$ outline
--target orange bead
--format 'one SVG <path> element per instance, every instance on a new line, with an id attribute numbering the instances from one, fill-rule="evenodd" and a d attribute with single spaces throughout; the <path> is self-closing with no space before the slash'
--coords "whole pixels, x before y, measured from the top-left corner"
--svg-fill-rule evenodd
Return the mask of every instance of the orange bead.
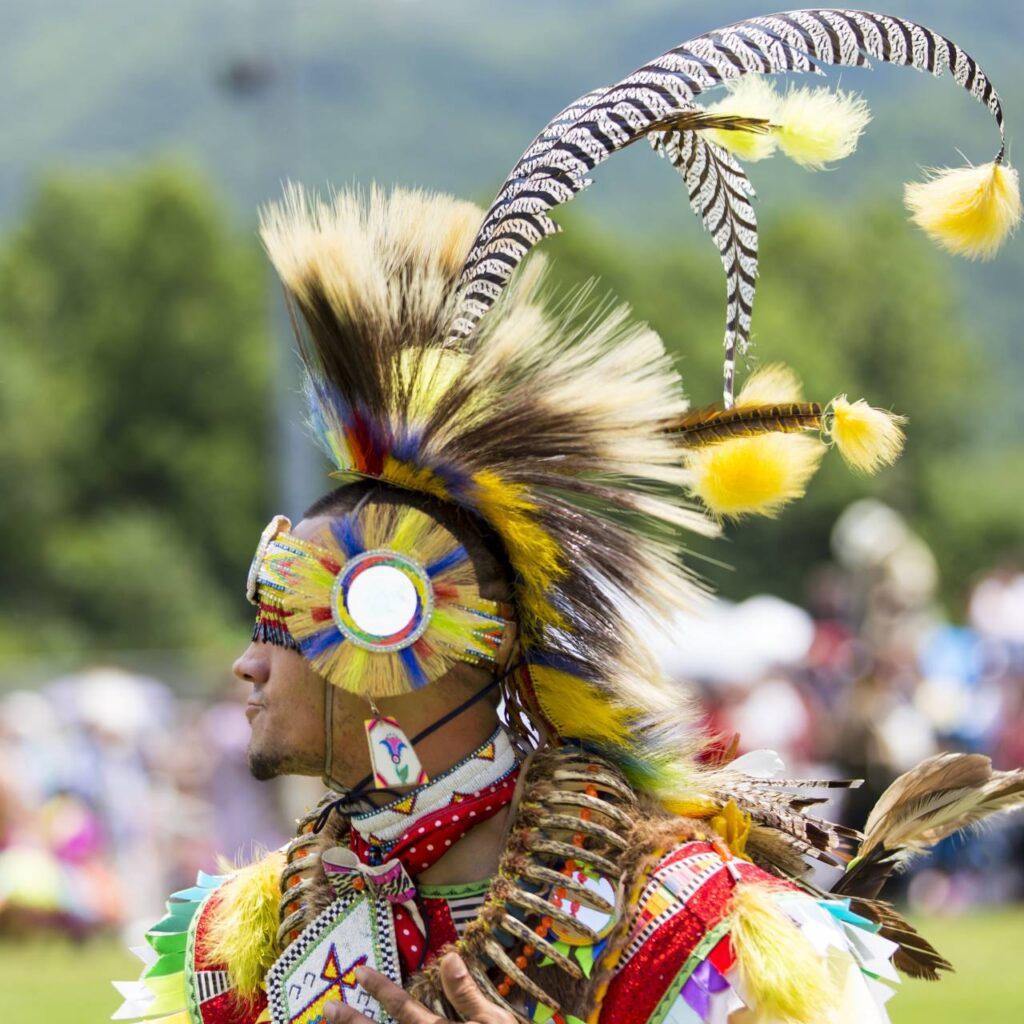
<path id="1" fill-rule="evenodd" d="M 523 951 L 524 955 L 528 957 L 532 957 L 536 951 L 534 946 L 528 944 L 523 946 Z"/>
<path id="2" fill-rule="evenodd" d="M 545 929 L 550 929 L 553 923 L 553 919 L 549 916 L 544 916 L 541 922 Z"/>
<path id="3" fill-rule="evenodd" d="M 585 795 L 592 798 L 596 798 L 598 794 L 597 788 L 592 783 L 586 787 L 585 791 Z"/>
<path id="4" fill-rule="evenodd" d="M 529 962 L 526 956 L 522 956 L 517 957 L 515 961 L 516 966 L 520 968 L 521 970 L 526 968 Z"/>
<path id="5" fill-rule="evenodd" d="M 353 882 L 353 886 L 358 892 L 364 889 L 366 884 L 364 879 L 360 878 L 356 878 Z"/>
<path id="6" fill-rule="evenodd" d="M 589 808 L 585 808 L 580 811 L 580 816 L 581 820 L 586 821 L 590 821 L 592 817 L 592 812 Z"/>
<path id="7" fill-rule="evenodd" d="M 577 833 L 572 837 L 572 843 L 575 847 L 579 848 L 583 847 L 584 843 L 584 839 L 583 834 Z"/>

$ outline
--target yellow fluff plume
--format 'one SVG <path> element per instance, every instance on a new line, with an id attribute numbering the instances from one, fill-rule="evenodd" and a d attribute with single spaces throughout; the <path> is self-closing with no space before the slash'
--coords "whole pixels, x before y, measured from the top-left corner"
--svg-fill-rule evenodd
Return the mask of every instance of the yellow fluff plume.
<path id="1" fill-rule="evenodd" d="M 217 892 L 204 941 L 204 953 L 211 961 L 225 963 L 232 986 L 242 999 L 251 1000 L 263 986 L 265 976 L 277 957 L 276 938 L 280 892 L 280 877 L 285 864 L 283 852 L 274 852 L 237 871 Z"/>
<path id="2" fill-rule="evenodd" d="M 757 1020 L 769 1020 L 787 1024 L 818 1024 L 831 1019 L 830 1013 L 837 1001 L 837 993 L 824 961 L 778 904 L 781 890 L 768 884 L 744 881 L 737 884 L 729 909 L 732 939 L 743 992 L 749 998 Z"/>
<path id="3" fill-rule="evenodd" d="M 683 462 L 692 475 L 690 490 L 715 516 L 737 519 L 749 513 L 773 517 L 789 502 L 803 495 L 808 481 L 817 469 L 826 447 L 818 439 L 801 434 L 771 433 L 758 436 L 732 439 L 687 451 Z"/>
<path id="4" fill-rule="evenodd" d="M 831 162 L 845 158 L 854 152 L 861 134 L 871 119 L 869 108 L 863 98 L 853 93 L 827 89 L 791 88 L 781 100 L 776 117 L 778 125 L 774 133 L 780 148 L 790 159 L 808 169 L 819 170 Z"/>
<path id="5" fill-rule="evenodd" d="M 933 171 L 929 181 L 905 184 L 904 200 L 913 220 L 926 234 L 947 251 L 972 259 L 987 259 L 993 256 L 1003 241 L 1017 226 L 1021 218 L 1021 201 L 1017 171 L 1000 163 L 990 163 L 979 166 Z"/>
<path id="6" fill-rule="evenodd" d="M 780 100 L 776 90 L 765 76 L 749 74 L 733 81 L 725 98 L 708 108 L 710 113 L 734 115 L 775 121 Z M 745 161 L 758 161 L 772 156 L 776 148 L 777 141 L 773 134 L 735 130 L 707 129 L 703 133 L 708 140 L 730 151 Z"/>
<path id="7" fill-rule="evenodd" d="M 771 363 L 760 367 L 749 376 L 735 400 L 735 406 L 740 409 L 749 406 L 800 402 L 802 395 L 802 388 L 798 377 L 792 369 L 780 363 Z"/>
<path id="8" fill-rule="evenodd" d="M 900 426 L 906 422 L 905 417 L 871 407 L 863 399 L 850 403 L 845 395 L 840 395 L 831 404 L 827 437 L 833 442 L 848 465 L 856 471 L 871 475 L 883 466 L 893 464 L 901 453 L 905 435 Z"/>

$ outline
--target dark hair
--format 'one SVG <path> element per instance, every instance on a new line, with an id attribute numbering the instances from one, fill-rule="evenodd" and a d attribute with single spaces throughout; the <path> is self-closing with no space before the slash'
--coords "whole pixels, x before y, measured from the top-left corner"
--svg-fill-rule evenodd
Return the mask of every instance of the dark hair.
<path id="1" fill-rule="evenodd" d="M 377 480 L 361 479 L 338 487 L 317 499 L 304 513 L 304 519 L 325 516 L 337 517 L 349 512 L 362 502 L 403 505 L 415 508 L 432 517 L 451 533 L 465 548 L 473 565 L 481 596 L 489 600 L 510 601 L 513 574 L 504 550 L 496 535 L 487 524 L 467 510 L 429 495 L 399 488 Z"/>

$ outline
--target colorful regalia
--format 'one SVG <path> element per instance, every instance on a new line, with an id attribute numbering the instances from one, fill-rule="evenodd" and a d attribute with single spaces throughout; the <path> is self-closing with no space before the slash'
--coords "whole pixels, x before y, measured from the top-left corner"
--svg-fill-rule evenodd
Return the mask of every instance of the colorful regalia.
<path id="1" fill-rule="evenodd" d="M 758 256 L 753 191 L 742 163 L 779 152 L 812 169 L 848 155 L 869 118 L 861 98 L 807 87 L 778 92 L 768 74 L 881 61 L 950 75 L 994 116 L 1001 144 L 991 164 L 942 173 L 906 191 L 913 219 L 943 246 L 970 257 L 989 257 L 1020 217 L 1016 175 L 1005 163 L 1001 101 L 980 66 L 952 40 L 904 19 L 856 11 L 811 9 L 749 19 L 683 42 L 610 87 L 595 89 L 564 108 L 525 150 L 487 212 L 447 197 L 399 190 L 316 198 L 295 187 L 263 214 L 262 237 L 296 317 L 313 429 L 342 484 L 364 488 L 364 498 L 312 540 L 295 537 L 281 516 L 262 535 L 247 589 L 258 610 L 254 639 L 297 650 L 326 682 L 372 699 L 418 691 L 464 661 L 501 676 L 507 722 L 486 743 L 436 778 L 427 779 L 397 721 L 376 714 L 369 723 L 379 783 L 407 788 L 384 808 L 354 808 L 329 790 L 283 851 L 174 895 L 148 938 L 142 978 L 119 986 L 128 1001 L 116 1017 L 184 1024 L 317 1024 L 329 1000 L 352 1002 L 375 1020 L 386 1016 L 354 978 L 363 963 L 389 976 L 445 1018 L 456 1018 L 440 986 L 437 952 L 456 947 L 482 990 L 521 1021 L 620 1024 L 722 1023 L 746 1007 L 757 1022 L 882 1021 L 899 973 L 934 979 L 948 964 L 878 893 L 891 871 L 947 834 L 1023 802 L 1024 772 L 995 772 L 983 756 L 948 754 L 927 760 L 886 791 L 861 834 L 811 813 L 836 783 L 788 779 L 768 754 L 713 757 L 685 691 L 658 668 L 645 622 L 700 600 L 700 587 L 678 558 L 682 531 L 716 534 L 725 518 L 774 513 L 803 491 L 827 448 L 834 446 L 856 471 L 873 472 L 899 455 L 901 418 L 841 395 L 825 405 L 805 400 L 792 371 L 769 363 L 734 389 L 736 362 L 748 344 Z M 728 279 L 723 401 L 692 411 L 659 336 L 621 310 L 587 313 L 582 301 L 542 302 L 543 262 L 528 252 L 557 227 L 550 213 L 588 185 L 595 165 L 643 137 L 682 175 L 691 203 L 718 249 Z M 508 807 L 510 828 L 492 880 L 442 889 L 419 884 L 416 878 L 477 824 Z M 453 507 L 497 541 L 513 587 L 510 603 L 486 600 L 459 532 L 429 510 Z M 811 879 L 809 863 L 831 867 L 832 886 Z"/>

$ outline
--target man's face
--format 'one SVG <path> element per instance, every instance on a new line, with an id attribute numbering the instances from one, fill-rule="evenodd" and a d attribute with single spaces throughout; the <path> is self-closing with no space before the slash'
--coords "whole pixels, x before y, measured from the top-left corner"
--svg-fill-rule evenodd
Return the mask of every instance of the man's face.
<path id="1" fill-rule="evenodd" d="M 267 779 L 284 774 L 318 775 L 322 771 L 324 758 L 324 681 L 299 652 L 262 641 L 253 641 L 233 665 L 234 674 L 254 687 L 245 712 L 252 730 L 249 747 L 249 767 L 256 779 Z M 324 519 L 301 521 L 289 532 L 302 539 L 312 539 Z"/>

